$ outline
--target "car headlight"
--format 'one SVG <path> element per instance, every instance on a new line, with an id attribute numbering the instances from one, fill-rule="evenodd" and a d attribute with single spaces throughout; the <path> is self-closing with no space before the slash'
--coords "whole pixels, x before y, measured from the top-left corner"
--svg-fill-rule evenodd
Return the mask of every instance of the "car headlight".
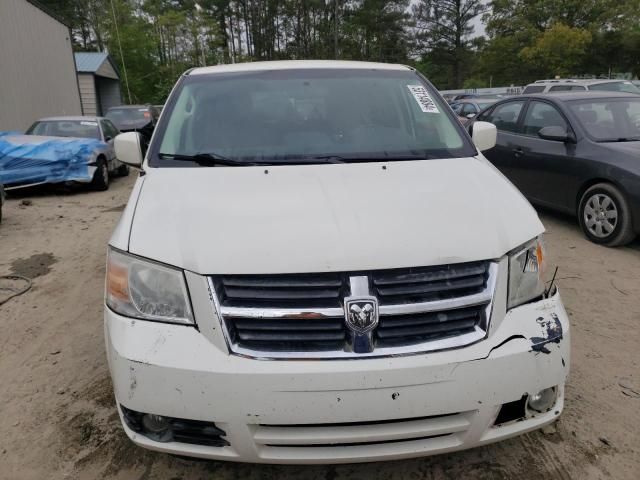
<path id="1" fill-rule="evenodd" d="M 508 309 L 510 309 L 539 297 L 544 293 L 545 289 L 544 275 L 545 269 L 545 254 L 541 235 L 535 239 L 518 248 L 509 255 L 509 277 L 508 300 Z"/>
<path id="2" fill-rule="evenodd" d="M 110 248 L 108 252 L 105 303 L 115 312 L 122 315 L 139 319 L 185 324 L 194 324 L 193 317 L 183 272 L 178 269 L 153 262 Z"/>

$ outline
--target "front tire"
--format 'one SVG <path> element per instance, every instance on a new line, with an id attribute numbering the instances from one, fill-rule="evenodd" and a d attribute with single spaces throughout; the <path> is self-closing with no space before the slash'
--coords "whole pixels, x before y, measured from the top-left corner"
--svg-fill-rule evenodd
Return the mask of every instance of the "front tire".
<path id="1" fill-rule="evenodd" d="M 94 190 L 103 191 L 108 189 L 109 185 L 109 175 L 108 166 L 106 160 L 102 157 L 98 157 L 96 164 L 96 170 L 92 179 L 91 186 Z"/>
<path id="2" fill-rule="evenodd" d="M 592 242 L 610 247 L 625 245 L 635 238 L 629 205 L 621 191 L 613 185 L 606 183 L 599 183 L 586 190 L 579 203 L 578 214 L 580 225 L 587 238 Z"/>
<path id="3" fill-rule="evenodd" d="M 122 164 L 117 168 L 116 173 L 120 176 L 125 177 L 129 175 L 130 171 L 130 170 L 129 166 L 125 164 Z"/>

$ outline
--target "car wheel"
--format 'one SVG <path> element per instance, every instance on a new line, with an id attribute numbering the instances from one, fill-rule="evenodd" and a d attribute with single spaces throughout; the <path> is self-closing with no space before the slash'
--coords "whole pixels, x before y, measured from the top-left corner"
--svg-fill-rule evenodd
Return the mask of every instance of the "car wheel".
<path id="1" fill-rule="evenodd" d="M 601 183 L 593 186 L 586 190 L 581 199 L 578 212 L 580 225 L 588 239 L 595 243 L 611 247 L 625 245 L 634 239 L 635 235 L 632 224 L 630 208 L 623 194 L 613 184 Z"/>
<path id="2" fill-rule="evenodd" d="M 124 177 L 129 175 L 130 171 L 130 170 L 129 166 L 125 164 L 121 164 L 117 169 L 116 171 L 119 176 L 123 176 Z"/>
<path id="3" fill-rule="evenodd" d="M 103 191 L 108 189 L 109 185 L 109 175 L 108 166 L 106 161 L 102 156 L 97 159 L 96 169 L 91 184 L 92 188 L 96 190 Z"/>

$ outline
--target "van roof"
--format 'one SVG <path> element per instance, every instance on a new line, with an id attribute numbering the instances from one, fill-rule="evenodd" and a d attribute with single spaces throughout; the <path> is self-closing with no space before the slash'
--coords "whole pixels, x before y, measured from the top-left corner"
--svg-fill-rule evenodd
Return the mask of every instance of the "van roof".
<path id="1" fill-rule="evenodd" d="M 627 98 L 636 100 L 640 97 L 636 94 L 627 92 L 605 91 L 562 91 L 560 92 L 537 93 L 531 94 L 525 94 L 518 97 L 521 98 L 541 98 L 545 99 L 552 98 L 558 99 L 564 101 L 588 99 L 594 101 L 619 98 Z"/>
<path id="2" fill-rule="evenodd" d="M 195 68 L 189 71 L 187 75 L 239 72 L 273 70 L 314 69 L 364 69 L 387 70 L 414 70 L 406 65 L 382 63 L 350 61 L 316 60 L 292 60 L 290 61 L 271 61 L 228 64 Z"/>
<path id="3" fill-rule="evenodd" d="M 532 85 L 559 84 L 570 84 L 587 85 L 603 83 L 618 82 L 630 82 L 629 80 L 621 79 L 548 79 L 544 80 L 538 80 L 533 83 L 527 85 L 527 86 Z"/>

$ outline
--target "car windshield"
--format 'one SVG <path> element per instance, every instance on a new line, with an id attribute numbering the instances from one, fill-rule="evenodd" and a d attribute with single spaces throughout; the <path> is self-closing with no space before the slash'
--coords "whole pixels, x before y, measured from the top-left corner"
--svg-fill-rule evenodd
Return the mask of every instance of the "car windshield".
<path id="1" fill-rule="evenodd" d="M 389 160 L 460 157 L 475 155 L 475 150 L 449 115 L 449 109 L 436 92 L 412 71 L 349 69 L 299 69 L 186 76 L 166 107 L 159 133 L 160 144 L 152 146 L 152 166 L 175 165 L 168 156 L 186 156 L 212 154 L 236 161 L 268 163 L 294 163 L 324 158 L 339 161 Z"/>
<path id="2" fill-rule="evenodd" d="M 116 124 L 139 123 L 142 121 L 150 121 L 151 115 L 148 108 L 141 107 L 139 108 L 135 107 L 133 108 L 112 108 L 107 112 L 106 117 Z"/>
<path id="3" fill-rule="evenodd" d="M 616 91 L 629 93 L 640 94 L 640 89 L 631 82 L 629 81 L 621 81 L 617 82 L 608 82 L 591 85 L 589 88 L 590 90 L 601 91 Z"/>
<path id="4" fill-rule="evenodd" d="M 35 122 L 26 132 L 27 135 L 55 136 L 62 137 L 87 138 L 100 140 L 101 138 L 97 122 L 88 120 L 48 120 Z"/>
<path id="5" fill-rule="evenodd" d="M 590 136 L 597 141 L 603 142 L 614 141 L 625 141 L 640 140 L 640 98 L 616 98 L 612 99 L 603 99 L 574 101 L 569 103 L 571 109 Z"/>

